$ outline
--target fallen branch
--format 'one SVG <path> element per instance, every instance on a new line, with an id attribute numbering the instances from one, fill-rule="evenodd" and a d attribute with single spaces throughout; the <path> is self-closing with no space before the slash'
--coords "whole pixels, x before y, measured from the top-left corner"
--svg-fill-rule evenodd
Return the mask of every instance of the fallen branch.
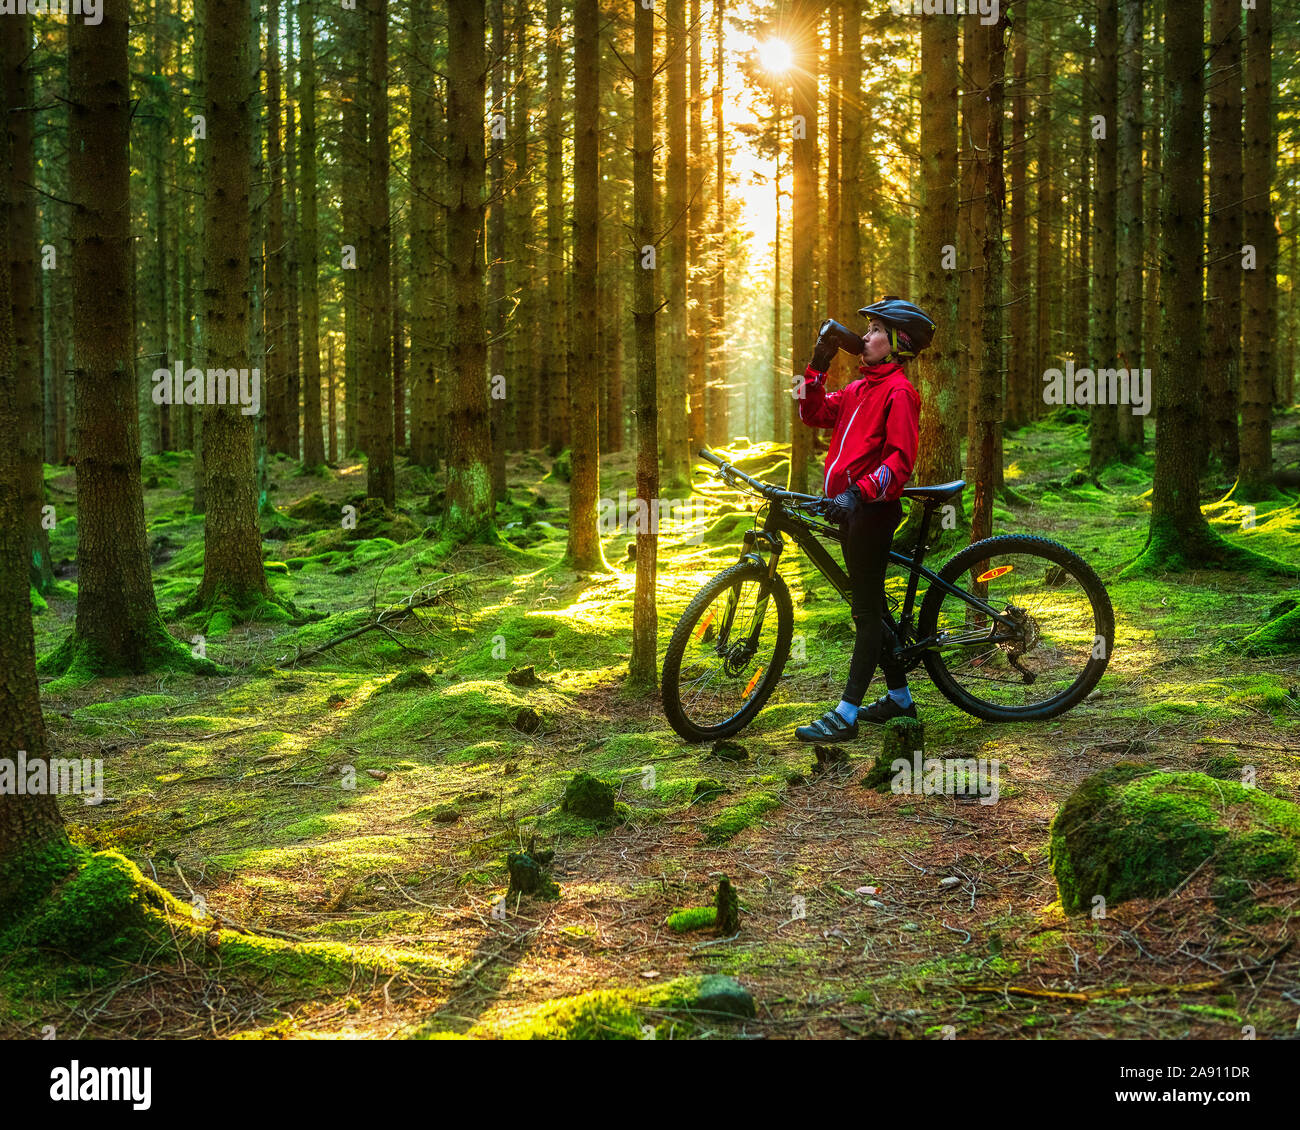
<path id="1" fill-rule="evenodd" d="M 984 992 L 1063 1000 L 1075 1003 L 1087 1003 L 1100 998 L 1123 996 L 1138 996 L 1206 992 L 1215 990 L 1245 975 L 1270 969 L 1277 959 L 1289 951 L 1295 943 L 1292 939 L 1261 962 L 1233 970 L 1216 979 L 1182 984 L 1143 984 L 1128 986 L 1102 987 L 1076 992 L 1028 988 L 1010 985 L 990 985 L 958 986 L 964 992 Z"/>
<path id="2" fill-rule="evenodd" d="M 382 609 L 364 624 L 305 651 L 299 648 L 293 657 L 281 657 L 280 663 L 295 666 L 306 662 L 343 643 L 374 630 L 381 630 L 406 650 L 427 658 L 427 654 L 410 647 L 397 638 L 391 628 L 404 625 L 413 618 L 419 621 L 418 610 L 431 607 L 449 607 L 454 611 L 461 611 L 456 600 L 468 597 L 473 591 L 464 581 L 433 589 L 427 586 L 412 593 L 399 603 Z"/>

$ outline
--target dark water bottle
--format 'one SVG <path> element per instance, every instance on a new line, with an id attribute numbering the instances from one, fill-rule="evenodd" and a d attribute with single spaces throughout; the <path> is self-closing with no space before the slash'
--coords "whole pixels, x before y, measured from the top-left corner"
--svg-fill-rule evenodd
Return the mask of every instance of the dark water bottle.
<path id="1" fill-rule="evenodd" d="M 833 343 L 838 349 L 842 349 L 851 354 L 860 355 L 865 347 L 865 342 L 864 338 L 843 325 L 832 319 L 828 319 L 820 326 L 818 344 L 825 342 Z"/>

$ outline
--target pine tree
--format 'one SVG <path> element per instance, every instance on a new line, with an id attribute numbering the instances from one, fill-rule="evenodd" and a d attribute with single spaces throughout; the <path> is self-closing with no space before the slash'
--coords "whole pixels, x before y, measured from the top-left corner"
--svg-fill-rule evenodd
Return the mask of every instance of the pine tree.
<path id="1" fill-rule="evenodd" d="M 448 50 L 447 145 L 449 184 L 446 230 L 446 257 L 450 270 L 449 337 L 449 369 L 453 376 L 447 399 L 448 434 L 446 510 L 444 514 L 444 535 L 458 541 L 495 541 L 490 470 L 491 450 L 488 419 L 483 257 L 485 156 L 484 147 L 485 91 L 484 0 L 448 0 Z"/>

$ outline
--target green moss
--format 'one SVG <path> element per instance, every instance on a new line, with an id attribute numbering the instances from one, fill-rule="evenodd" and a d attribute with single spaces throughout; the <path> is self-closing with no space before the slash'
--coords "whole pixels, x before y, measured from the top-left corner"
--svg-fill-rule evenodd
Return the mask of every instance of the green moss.
<path id="1" fill-rule="evenodd" d="M 684 932 L 715 925 L 717 918 L 717 912 L 715 907 L 679 908 L 666 918 L 666 924 L 673 930 L 677 932 Z"/>
<path id="2" fill-rule="evenodd" d="M 477 1024 L 467 1035 L 478 1038 L 586 1040 L 664 1038 L 690 1038 L 716 1026 L 720 1022 L 755 1016 L 753 1002 L 748 993 L 730 977 L 713 974 L 680 978 L 655 987 L 597 990 L 540 1005 L 499 1027 L 489 1022 Z"/>
<path id="3" fill-rule="evenodd" d="M 73 712 L 74 719 L 79 720 L 94 718 L 135 718 L 152 715 L 179 704 L 179 699 L 171 695 L 153 694 L 143 694 L 120 699 L 111 702 L 93 703 L 80 708 Z"/>
<path id="4" fill-rule="evenodd" d="M 1272 619 L 1267 624 L 1246 636 L 1241 646 L 1247 655 L 1257 656 L 1291 654 L 1300 653 L 1300 607 L 1296 607 Z"/>
<path id="5" fill-rule="evenodd" d="M 780 800 L 775 795 L 765 792 L 758 792 L 747 797 L 738 804 L 726 807 L 720 810 L 715 817 L 704 829 L 706 840 L 715 843 L 724 842 L 757 822 L 763 814 L 780 807 Z"/>
<path id="6" fill-rule="evenodd" d="M 1111 905 L 1135 897 L 1154 897 L 1170 892 L 1197 867 L 1208 862 L 1216 879 L 1214 891 L 1222 909 L 1236 910 L 1246 906 L 1251 879 L 1300 878 L 1300 808 L 1251 788 L 1198 773 L 1161 772 L 1137 763 L 1121 763 L 1087 778 L 1063 805 L 1052 825 L 1049 855 L 1064 909 L 1075 914 L 1089 910 L 1094 895 L 1103 895 Z"/>

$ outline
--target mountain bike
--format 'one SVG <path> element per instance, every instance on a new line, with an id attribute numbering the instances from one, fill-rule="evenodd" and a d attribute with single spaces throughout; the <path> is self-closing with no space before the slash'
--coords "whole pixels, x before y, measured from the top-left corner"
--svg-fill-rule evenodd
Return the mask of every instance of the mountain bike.
<path id="1" fill-rule="evenodd" d="M 1107 590 L 1093 569 L 1069 548 L 1042 537 L 1014 534 L 986 538 L 961 549 L 935 572 L 923 564 L 933 517 L 967 486 L 960 480 L 939 485 L 906 487 L 902 496 L 923 503 L 919 536 L 909 552 L 891 548 L 889 566 L 906 572 L 903 599 L 891 592 L 888 572 L 881 651 L 910 672 L 922 663 L 938 691 L 962 710 L 987 722 L 1039 721 L 1059 716 L 1085 698 L 1105 672 L 1114 642 L 1114 616 Z M 672 635 L 662 666 L 662 700 L 667 721 L 686 741 L 697 742 L 733 736 L 754 720 L 780 682 L 791 648 L 794 620 L 790 589 L 777 570 L 787 535 L 802 549 L 847 605 L 851 602 L 850 578 L 817 537 L 839 543 L 840 528 L 822 522 L 828 499 L 797 493 L 754 479 L 705 447 L 697 454 L 718 468 L 714 477 L 767 503 L 763 527 L 746 530 L 739 561 L 708 581 L 687 606 Z M 923 578 L 927 587 L 917 609 L 918 586 Z"/>

